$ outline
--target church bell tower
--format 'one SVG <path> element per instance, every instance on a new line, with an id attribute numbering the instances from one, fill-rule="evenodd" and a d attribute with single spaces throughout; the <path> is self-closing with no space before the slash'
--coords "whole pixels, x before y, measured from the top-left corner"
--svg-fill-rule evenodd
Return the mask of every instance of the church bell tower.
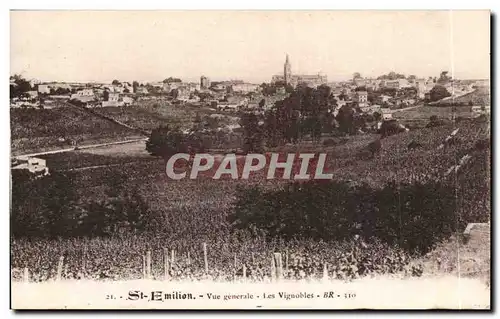
<path id="1" fill-rule="evenodd" d="M 286 84 L 290 84 L 291 80 L 291 65 L 289 61 L 289 57 L 287 53 L 286 58 L 286 60 L 284 66 L 284 80 Z"/>

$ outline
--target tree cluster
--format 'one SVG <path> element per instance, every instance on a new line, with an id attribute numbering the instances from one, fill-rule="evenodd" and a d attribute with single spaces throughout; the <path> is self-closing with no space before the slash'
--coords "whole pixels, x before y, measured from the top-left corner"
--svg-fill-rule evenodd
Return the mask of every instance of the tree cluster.
<path id="1" fill-rule="evenodd" d="M 404 74 L 400 74 L 392 71 L 390 73 L 382 75 L 376 78 L 379 80 L 393 80 L 402 79 L 406 79 L 406 77 Z"/>
<path id="2" fill-rule="evenodd" d="M 83 201 L 71 186 L 71 177 L 65 174 L 56 172 L 44 177 L 36 178 L 23 171 L 13 171 L 11 217 L 11 228 L 13 237 L 47 238 L 74 237 L 104 237 L 122 234 L 135 234 L 154 230 L 159 221 L 158 213 L 151 210 L 140 194 L 137 189 L 128 189 L 124 187 L 126 176 L 115 176 L 112 184 L 104 190 L 104 195 L 101 200 Z"/>
<path id="3" fill-rule="evenodd" d="M 431 90 L 429 93 L 430 94 L 429 101 L 430 102 L 438 101 L 444 98 L 451 96 L 450 92 L 443 86 L 441 85 L 435 85 Z"/>
<path id="4" fill-rule="evenodd" d="M 274 108 L 265 113 L 264 118 L 264 136 L 268 139 L 268 144 L 277 145 L 284 143 L 295 143 L 304 136 L 310 136 L 313 140 L 318 141 L 322 132 L 331 132 L 335 126 L 335 119 L 332 112 L 336 108 L 337 102 L 332 93 L 330 87 L 323 85 L 315 89 L 305 86 L 299 85 L 288 97 L 281 101 L 276 102 Z"/>
<path id="5" fill-rule="evenodd" d="M 163 82 L 164 83 L 179 83 L 183 81 L 179 78 L 167 77 L 169 78 L 164 79 Z"/>
<path id="6" fill-rule="evenodd" d="M 13 84 L 10 85 L 10 98 L 20 97 L 24 97 L 25 96 L 27 92 L 32 90 L 32 87 L 29 81 L 28 81 L 21 76 L 22 75 L 15 75 L 10 77 L 10 80 L 13 80 Z"/>
<path id="7" fill-rule="evenodd" d="M 310 239 L 330 241 L 341 241 L 359 235 L 368 240 L 376 238 L 390 244 L 393 244 L 412 252 L 426 253 L 437 243 L 451 235 L 458 227 L 463 228 L 467 222 L 456 216 L 456 200 L 453 187 L 439 183 L 417 184 L 401 184 L 389 183 L 379 190 L 366 185 L 352 185 L 348 183 L 332 181 L 327 183 L 313 182 L 292 183 L 282 189 L 272 190 L 264 190 L 257 187 L 239 189 L 234 212 L 228 217 L 234 229 L 245 229 L 257 236 L 264 234 L 270 238 L 295 239 Z"/>

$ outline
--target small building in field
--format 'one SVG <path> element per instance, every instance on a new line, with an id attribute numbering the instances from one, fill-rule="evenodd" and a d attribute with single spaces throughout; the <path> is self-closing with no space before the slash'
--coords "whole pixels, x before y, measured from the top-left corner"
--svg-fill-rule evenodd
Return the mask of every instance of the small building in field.
<path id="1" fill-rule="evenodd" d="M 391 109 L 387 108 L 381 108 L 380 111 L 381 111 L 383 120 L 387 120 L 392 119 L 392 113 Z"/>
<path id="2" fill-rule="evenodd" d="M 48 85 L 44 85 L 40 84 L 38 87 L 38 93 L 43 94 L 50 94 L 50 87 Z"/>
<path id="3" fill-rule="evenodd" d="M 246 83 L 242 83 L 240 84 L 236 84 L 232 85 L 232 88 L 233 92 L 238 93 L 244 93 L 257 92 L 260 87 L 260 86 L 256 84 Z"/>
<path id="4" fill-rule="evenodd" d="M 17 160 L 17 164 L 12 167 L 13 170 L 26 170 L 32 174 L 34 174 L 40 176 L 44 176 L 49 174 L 49 169 L 47 166 L 46 160 L 44 159 L 34 157 L 30 157 L 26 159 Z"/>

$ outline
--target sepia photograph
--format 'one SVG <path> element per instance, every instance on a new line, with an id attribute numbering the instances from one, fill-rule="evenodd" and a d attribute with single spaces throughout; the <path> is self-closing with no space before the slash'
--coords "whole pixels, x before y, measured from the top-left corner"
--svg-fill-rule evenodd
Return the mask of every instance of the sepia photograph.
<path id="1" fill-rule="evenodd" d="M 9 95 L 10 133 L 10 308 L 15 310 L 100 309 L 231 310 L 303 309 L 350 310 L 491 310 L 491 279 L 491 33 L 492 13 L 488 10 L 419 10 L 213 11 L 11 10 Z"/>

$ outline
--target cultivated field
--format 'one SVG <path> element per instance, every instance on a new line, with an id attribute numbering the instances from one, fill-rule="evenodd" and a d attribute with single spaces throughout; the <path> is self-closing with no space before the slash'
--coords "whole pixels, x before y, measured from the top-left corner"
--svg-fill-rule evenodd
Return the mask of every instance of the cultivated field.
<path id="1" fill-rule="evenodd" d="M 142 101 L 137 104 L 132 106 L 116 107 L 109 107 L 97 108 L 93 111 L 110 117 L 133 127 L 142 129 L 147 131 L 151 131 L 161 125 L 165 125 L 178 126 L 182 129 L 187 129 L 192 127 L 196 114 L 202 115 L 219 114 L 225 116 L 229 114 L 219 112 L 206 108 L 187 105 L 172 105 L 164 101 Z M 234 119 L 226 121 L 229 124 L 236 121 Z"/>
<path id="2" fill-rule="evenodd" d="M 471 103 L 474 105 L 490 105 L 491 101 L 491 99 L 490 88 L 486 86 L 481 86 L 477 88 L 476 89 L 476 90 L 468 94 L 466 94 L 453 100 L 454 103 L 463 103 L 467 104 Z M 442 102 L 445 103 L 447 102 Z"/>
<path id="3" fill-rule="evenodd" d="M 282 181 L 264 182 L 260 173 L 247 180 L 213 180 L 209 177 L 174 181 L 166 178 L 164 162 L 147 156 L 136 143 L 124 152 L 115 152 L 106 148 L 83 152 L 51 155 L 52 170 L 66 170 L 73 167 L 100 166 L 92 169 L 69 171 L 75 189 L 82 200 L 103 200 L 107 189 L 114 186 L 117 176 L 125 175 L 118 186 L 128 189 L 137 189 L 152 210 L 160 212 L 164 221 L 163 230 L 153 238 L 141 236 L 109 239 L 85 239 L 29 242 L 17 239 L 12 242 L 12 266 L 17 269 L 16 278 L 21 279 L 23 268 L 28 267 L 38 281 L 54 277 L 60 255 L 65 257 L 65 277 L 70 278 L 81 276 L 97 279 L 110 278 L 141 278 L 145 251 L 151 250 L 154 262 L 153 273 L 162 276 L 164 249 L 169 252 L 174 248 L 178 264 L 169 275 L 178 278 L 201 278 L 206 275 L 198 270 L 203 269 L 202 244 L 207 242 L 211 278 L 227 279 L 234 277 L 245 263 L 250 275 L 252 268 L 257 280 L 265 278 L 270 266 L 269 257 L 273 251 L 289 255 L 289 264 L 296 263 L 302 267 L 291 275 L 291 279 L 321 275 L 325 263 L 330 265 L 331 276 L 346 278 L 387 271 L 414 274 L 420 268 L 412 269 L 411 256 L 383 245 L 360 250 L 361 257 L 354 262 L 346 251 L 357 251 L 353 243 L 324 244 L 312 242 L 291 242 L 269 241 L 264 238 L 251 239 L 244 233 L 233 232 L 227 217 L 233 206 L 237 187 L 255 184 L 270 188 L 279 187 Z M 326 148 L 320 145 L 316 146 L 317 151 L 328 152 L 328 163 L 333 169 L 335 180 L 351 180 L 376 187 L 388 181 L 405 182 L 454 178 L 454 173 L 447 177 L 445 173 L 465 155 L 470 155 L 471 159 L 457 170 L 457 195 L 460 199 L 459 213 L 465 218 L 475 218 L 474 222 L 488 222 L 490 207 L 489 150 L 477 148 L 477 141 L 486 140 L 489 144 L 489 123 L 478 120 L 468 120 L 457 123 L 403 133 L 383 139 L 381 152 L 373 159 L 365 156 L 366 145 L 379 137 L 375 135 L 361 135 L 338 140 L 338 145 Z M 458 127 L 455 137 L 444 148 L 440 148 L 446 137 Z M 299 146 L 281 147 L 279 152 L 294 152 L 305 149 Z M 382 267 L 360 272 L 365 262 Z M 421 144 L 419 148 L 409 150 L 408 145 L 412 140 Z M 386 259 L 391 253 L 395 258 Z M 47 246 L 53 248 L 49 253 Z"/>
<path id="4" fill-rule="evenodd" d="M 393 117 L 397 119 L 412 120 L 423 120 L 428 122 L 430 117 L 434 115 L 438 117 L 438 118 L 451 120 L 453 116 L 453 113 L 455 113 L 455 117 L 459 117 L 470 118 L 474 116 L 470 106 L 459 106 L 455 107 L 447 106 L 423 106 L 405 111 L 397 111 L 393 113 Z"/>
<path id="5" fill-rule="evenodd" d="M 88 145 L 132 139 L 142 137 L 138 133 L 106 120 L 97 117 L 77 108 L 67 106 L 47 110 L 33 109 L 10 109 L 11 123 L 11 147 L 13 155 L 46 151 L 72 147 L 76 141 L 76 145 Z"/>
<path id="6" fill-rule="evenodd" d="M 478 87 L 475 91 L 455 99 L 445 102 L 432 105 L 428 105 L 404 111 L 397 111 L 393 113 L 393 118 L 397 119 L 407 126 L 414 128 L 419 128 L 424 127 L 428 123 L 431 116 L 435 116 L 440 119 L 451 121 L 454 118 L 472 118 L 478 116 L 472 110 L 472 105 L 476 106 L 490 105 L 490 91 L 488 87 Z M 452 102 L 457 105 L 452 107 L 447 104 Z"/>

